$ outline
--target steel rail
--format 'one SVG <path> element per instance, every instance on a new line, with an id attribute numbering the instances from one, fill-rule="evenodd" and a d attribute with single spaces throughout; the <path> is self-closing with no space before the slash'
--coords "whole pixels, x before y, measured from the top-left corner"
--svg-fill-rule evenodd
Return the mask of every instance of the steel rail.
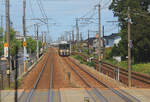
<path id="1" fill-rule="evenodd" d="M 133 102 L 133 101 L 124 95 L 120 92 L 110 87 L 104 83 L 99 80 L 89 72 L 74 62 L 69 58 L 68 58 L 70 61 L 71 62 L 83 71 L 89 75 L 101 85 L 102 85 L 109 89 L 114 93 L 122 98 L 124 101 L 129 102 Z"/>
<path id="2" fill-rule="evenodd" d="M 47 102 L 54 102 L 54 100 L 52 100 L 53 96 L 52 98 L 53 94 L 53 90 L 52 89 L 53 85 L 52 87 L 53 83 L 53 70 L 54 66 L 53 63 L 52 63 L 50 67 L 51 71 L 50 72 L 50 84 L 48 94 Z M 51 62 L 53 62 L 53 59 L 52 57 Z"/>
<path id="3" fill-rule="evenodd" d="M 67 62 L 65 58 L 65 62 L 66 62 L 69 67 L 70 65 L 70 67 L 80 78 L 89 88 L 93 88 L 92 92 L 93 90 L 93 94 L 94 92 L 95 94 L 101 102 L 108 102 L 108 101 L 96 88 L 92 87 L 91 86 L 88 82 L 82 75 L 78 73 L 78 71 L 74 69 L 72 65 L 68 63 L 68 60 Z M 86 88 L 85 87 L 86 91 L 93 101 L 96 102 L 96 100 L 94 98 Z"/>
<path id="4" fill-rule="evenodd" d="M 20 101 L 24 95 L 25 93 L 25 89 L 21 94 L 18 99 L 18 102 L 20 102 Z"/>
<path id="5" fill-rule="evenodd" d="M 18 98 L 18 102 L 20 102 L 23 97 L 24 97 L 25 93 L 25 88 L 24 90 Z"/>
<path id="6" fill-rule="evenodd" d="M 96 100 L 88 90 L 87 89 L 85 90 L 93 101 L 96 102 Z"/>
<path id="7" fill-rule="evenodd" d="M 132 78 L 139 81 L 143 82 L 147 84 L 150 84 L 150 77 L 138 74 L 134 72 L 132 72 Z M 107 69 L 111 69 L 112 70 L 116 69 L 116 67 L 110 64 L 102 62 L 104 63 L 102 65 L 106 67 Z M 128 73 L 128 71 L 124 69 L 120 69 L 120 74 L 121 72 L 124 76 L 125 75 L 126 78 L 128 75 L 127 71 Z M 110 68 L 111 67 L 113 68 Z"/>
<path id="8" fill-rule="evenodd" d="M 120 90 L 120 91 L 131 97 L 138 102 L 142 102 L 134 96 L 133 96 L 125 91 L 121 89 Z"/>
<path id="9" fill-rule="evenodd" d="M 134 74 L 136 76 L 141 77 L 145 79 L 150 80 L 150 76 L 137 73 L 138 72 L 132 72 L 132 74 Z M 113 69 L 117 67 L 115 66 L 105 62 L 102 63 L 105 64 L 107 67 L 107 65 L 113 68 Z M 127 70 L 122 68 L 121 70 L 125 72 L 129 72 Z"/>
<path id="10" fill-rule="evenodd" d="M 30 102 L 30 100 L 32 96 L 33 95 L 36 88 L 41 77 L 44 71 L 44 70 L 46 67 L 48 60 L 48 59 L 50 55 L 51 54 L 49 54 L 43 67 L 34 85 L 34 86 L 28 94 L 27 97 L 24 102 Z"/>
<path id="11" fill-rule="evenodd" d="M 58 95 L 59 99 L 58 97 L 58 102 L 63 102 L 61 100 L 61 96 L 60 89 L 58 89 Z"/>

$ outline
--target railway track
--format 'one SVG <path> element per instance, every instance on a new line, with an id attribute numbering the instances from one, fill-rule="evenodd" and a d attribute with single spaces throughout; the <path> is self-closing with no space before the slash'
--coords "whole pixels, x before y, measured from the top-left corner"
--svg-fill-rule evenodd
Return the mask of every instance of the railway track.
<path id="1" fill-rule="evenodd" d="M 51 65 L 50 78 L 50 82 L 49 86 L 48 95 L 47 102 L 54 102 L 53 98 L 54 100 L 53 96 L 54 98 L 54 96 L 52 88 L 53 86 L 53 71 L 54 65 L 52 63 Z M 52 59 L 51 61 L 53 61 Z"/>
<path id="2" fill-rule="evenodd" d="M 141 102 L 135 98 L 127 93 L 125 94 L 124 92 L 120 91 L 117 90 L 110 87 L 104 83 L 102 82 L 89 72 L 77 64 L 69 58 L 64 58 L 65 63 L 77 74 L 80 78 L 88 87 L 89 89 L 90 87 L 92 92 L 90 92 L 86 87 L 86 91 L 90 97 L 94 102 L 98 101 L 97 100 L 101 102 L 108 102 L 107 98 L 100 92 L 102 91 L 99 91 L 100 87 L 99 88 L 94 86 L 97 84 L 94 84 L 93 86 L 92 81 L 92 79 L 90 82 L 89 78 L 93 79 L 96 82 L 101 86 L 104 86 L 100 88 L 105 88 L 109 90 L 110 90 L 113 95 L 117 95 L 118 97 L 118 99 L 122 100 L 119 102 Z M 83 76 L 83 71 L 85 75 L 86 74 L 88 77 Z M 81 72 L 82 70 L 82 74 Z M 68 63 L 69 62 L 71 63 Z"/>
<path id="3" fill-rule="evenodd" d="M 75 72 L 85 84 L 88 88 L 85 88 L 85 90 L 90 97 L 93 100 L 93 102 L 96 102 L 96 96 L 99 98 L 98 100 L 101 100 L 102 102 L 108 102 L 106 98 L 100 94 L 100 95 L 98 94 L 98 90 L 97 90 L 98 89 L 92 86 L 91 84 L 90 85 L 88 81 L 86 80 L 86 78 L 82 76 L 83 74 L 81 75 L 70 63 L 67 63 L 71 61 L 68 61 L 68 59 L 67 58 L 64 58 L 65 61 L 66 63 Z M 88 88 L 94 88 L 92 89 L 93 90 L 93 93 L 90 92 L 88 89 Z M 95 94 L 93 95 L 93 94 Z M 95 95 L 96 95 L 96 96 Z"/>
<path id="4" fill-rule="evenodd" d="M 141 87 L 146 87 L 144 88 L 149 87 L 150 87 L 150 76 L 137 73 L 137 72 L 132 71 L 132 86 Z M 119 68 L 117 68 L 117 67 L 107 63 L 103 62 L 102 64 L 103 68 L 102 71 L 104 71 L 108 72 L 108 74 L 109 76 L 110 74 L 109 73 L 115 73 L 114 71 Z M 128 71 L 122 68 L 120 68 L 120 81 L 125 84 L 128 84 Z M 114 77 L 113 75 L 112 77 Z"/>
<path id="5" fill-rule="evenodd" d="M 132 71 L 132 86 L 137 87 L 145 88 L 149 88 L 150 86 L 150 76 L 140 73 Z M 108 75 L 109 76 L 113 78 L 117 77 L 116 76 L 116 72 L 115 72 L 118 68 L 118 67 L 105 62 L 102 62 L 102 68 L 101 72 Z M 121 68 L 120 69 L 120 82 L 124 83 L 124 84 L 128 85 L 128 70 Z M 74 52 L 73 53 L 74 55 L 77 54 L 81 55 L 84 61 L 87 61 L 87 57 L 80 53 Z M 98 65 L 98 60 L 94 59 L 93 61 L 97 64 L 95 65 L 98 67 L 99 63 Z M 97 69 L 99 68 L 96 68 L 96 70 Z"/>
<path id="6" fill-rule="evenodd" d="M 53 75 L 54 63 L 53 65 L 54 57 L 52 51 L 51 51 L 49 55 L 47 57 L 43 67 L 35 83 L 33 88 L 30 90 L 25 99 L 23 102 L 54 102 L 55 100 L 54 98 L 55 94 L 52 88 L 53 88 Z M 59 101 L 56 102 L 61 102 L 61 96 L 60 91 L 56 92 L 58 93 L 58 97 Z M 49 89 L 44 89 L 42 88 L 47 88 L 47 86 L 44 86 L 46 85 L 42 83 L 45 83 L 49 85 L 48 88 Z M 43 84 L 43 86 L 41 85 Z"/>
<path id="7" fill-rule="evenodd" d="M 25 87 L 23 92 L 21 94 L 19 98 L 18 97 L 18 102 L 24 102 L 28 94 L 25 92 L 30 89 L 29 87 Z M 45 63 L 42 63 L 45 62 L 46 62 L 48 57 L 44 56 L 42 60 L 41 59 L 42 62 L 40 63 L 42 67 L 43 66 L 44 66 Z M 33 72 L 32 74 L 34 74 Z M 39 73 L 40 73 L 40 72 L 39 71 Z M 23 86 L 22 85 L 22 87 L 23 87 Z"/>
<path id="8" fill-rule="evenodd" d="M 50 53 L 47 57 L 46 61 L 37 79 L 33 87 L 27 95 L 27 96 L 24 102 L 30 102 L 32 97 L 34 94 L 38 85 L 44 71 L 48 62 L 48 60 L 50 55 Z M 48 97 L 49 97 L 49 96 L 48 95 Z"/>

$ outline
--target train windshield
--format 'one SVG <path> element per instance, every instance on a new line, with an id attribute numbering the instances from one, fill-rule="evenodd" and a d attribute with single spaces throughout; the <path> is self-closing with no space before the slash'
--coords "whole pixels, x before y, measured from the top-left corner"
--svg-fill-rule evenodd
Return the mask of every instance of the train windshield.
<path id="1" fill-rule="evenodd" d="M 70 44 L 66 44 L 66 49 L 69 49 L 70 48 Z"/>
<path id="2" fill-rule="evenodd" d="M 69 49 L 70 48 L 70 44 L 60 44 L 59 47 L 59 49 Z"/>

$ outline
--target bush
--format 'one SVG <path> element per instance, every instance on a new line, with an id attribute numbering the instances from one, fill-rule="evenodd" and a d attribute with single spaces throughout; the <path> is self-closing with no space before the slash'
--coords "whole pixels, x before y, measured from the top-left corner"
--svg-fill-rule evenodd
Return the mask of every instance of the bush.
<path id="1" fill-rule="evenodd" d="M 87 65 L 91 67 L 96 67 L 96 64 L 93 62 L 87 62 Z"/>
<path id="2" fill-rule="evenodd" d="M 80 55 L 76 55 L 72 57 L 76 59 L 78 60 L 81 61 L 83 60 L 81 56 Z"/>
<path id="3" fill-rule="evenodd" d="M 110 54 L 112 50 L 111 46 L 110 48 L 106 48 L 105 51 L 104 55 L 104 59 L 111 59 L 111 58 Z"/>

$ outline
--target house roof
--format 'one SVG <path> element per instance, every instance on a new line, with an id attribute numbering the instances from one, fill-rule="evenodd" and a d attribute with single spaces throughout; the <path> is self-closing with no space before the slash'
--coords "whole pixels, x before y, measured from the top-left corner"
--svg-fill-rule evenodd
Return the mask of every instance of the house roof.
<path id="1" fill-rule="evenodd" d="M 95 37 L 91 37 L 90 36 L 89 41 L 92 41 L 98 38 Z M 85 42 L 88 42 L 88 39 L 86 39 Z"/>
<path id="2" fill-rule="evenodd" d="M 104 36 L 105 39 L 112 39 L 120 35 L 117 34 L 119 33 L 112 33 L 112 34 L 108 36 Z"/>

